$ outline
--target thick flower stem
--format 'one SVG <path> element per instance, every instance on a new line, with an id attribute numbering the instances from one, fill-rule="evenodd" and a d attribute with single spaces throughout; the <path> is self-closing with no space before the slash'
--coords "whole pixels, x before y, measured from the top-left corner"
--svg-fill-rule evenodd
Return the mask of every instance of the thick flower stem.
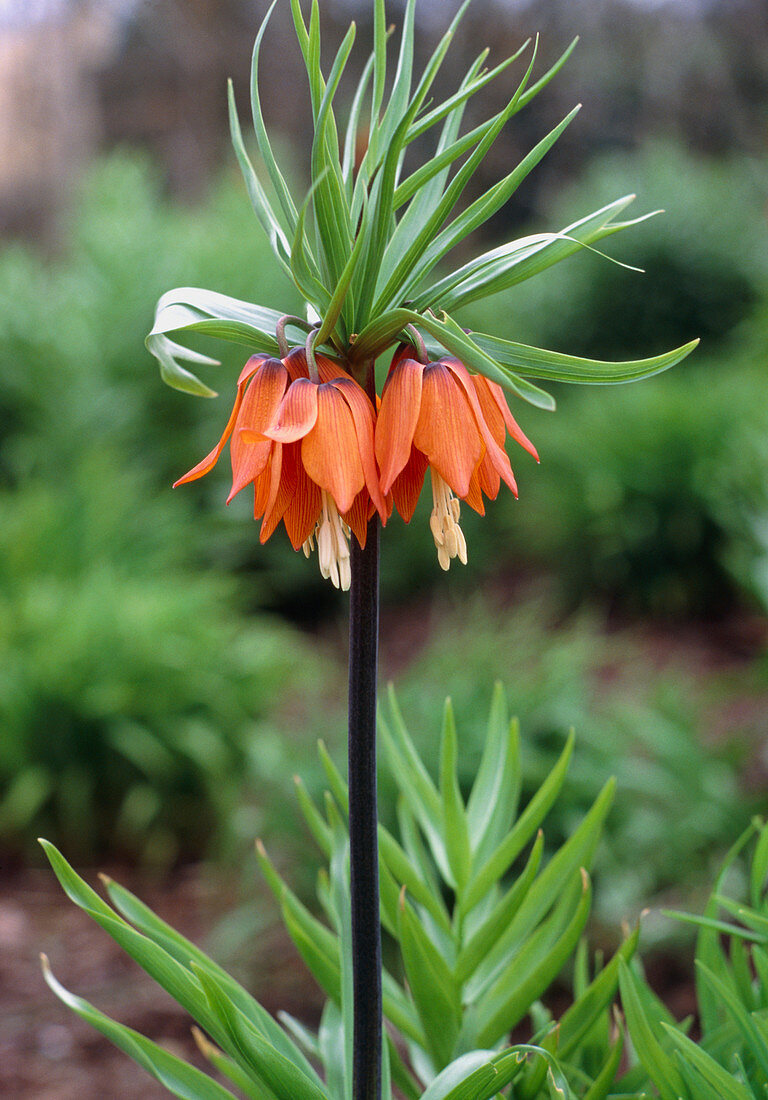
<path id="1" fill-rule="evenodd" d="M 382 1018 L 381 961 L 377 827 L 376 726 L 376 694 L 378 646 L 379 564 L 379 521 L 375 515 L 369 523 L 365 549 L 352 538 L 351 559 L 349 669 L 349 812 L 354 1010 L 353 1053 L 353 1100 L 381 1100 Z"/>

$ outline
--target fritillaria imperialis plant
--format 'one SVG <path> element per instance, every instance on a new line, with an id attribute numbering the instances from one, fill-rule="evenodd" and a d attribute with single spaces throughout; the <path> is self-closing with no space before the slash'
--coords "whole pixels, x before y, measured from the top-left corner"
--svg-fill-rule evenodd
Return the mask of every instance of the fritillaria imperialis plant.
<path id="1" fill-rule="evenodd" d="M 672 366 L 692 350 L 694 343 L 652 359 L 620 363 L 595 362 L 464 330 L 457 315 L 464 305 L 503 291 L 637 221 L 617 220 L 633 196 L 622 197 L 561 230 L 514 239 L 451 268 L 449 255 L 503 206 L 575 117 L 576 107 L 492 188 L 464 206 L 460 201 L 473 175 L 504 127 L 549 83 L 569 54 L 535 80 L 536 44 L 529 43 L 489 71 L 484 50 L 445 101 L 433 102 L 431 90 L 466 7 L 464 3 L 417 79 L 413 76 L 415 0 L 406 3 L 394 76 L 388 78 L 385 0 L 374 0 L 374 39 L 341 133 L 335 99 L 356 35 L 351 25 L 325 76 L 320 65 L 319 4 L 313 0 L 307 23 L 298 0 L 290 0 L 294 23 L 309 82 L 314 128 L 310 154 L 310 186 L 302 202 L 296 202 L 275 159 L 259 97 L 259 59 L 269 15 L 258 33 L 253 54 L 251 102 L 256 144 L 275 196 L 271 201 L 250 160 L 229 86 L 231 136 L 250 199 L 277 261 L 306 301 L 309 320 L 198 288 L 174 290 L 161 297 L 148 343 L 168 384 L 196 395 L 215 396 L 183 363 L 215 364 L 187 345 L 197 333 L 237 342 L 249 351 L 220 442 L 180 482 L 207 475 L 229 442 L 233 478 L 230 497 L 251 485 L 262 542 L 282 523 L 294 549 L 317 554 L 322 574 L 350 594 L 349 713 L 349 784 L 320 832 L 332 863 L 325 891 L 338 939 L 310 926 L 337 962 L 324 972 L 333 1004 L 315 1048 L 328 1068 L 324 1084 L 279 1027 L 234 983 L 122 893 L 112 899 L 143 932 L 130 932 L 53 857 L 69 891 L 192 1011 L 223 1054 L 201 1039 L 213 1062 L 250 1097 L 338 1097 L 378 1100 L 382 1092 L 382 984 L 380 914 L 399 930 L 414 1005 L 391 1017 L 412 1042 L 412 1070 L 427 1087 L 425 1098 L 493 1096 L 516 1075 L 529 1050 L 471 1054 L 478 1038 L 487 1045 L 503 1041 L 508 993 L 498 986 L 519 945 L 502 938 L 484 980 L 476 923 L 493 917 L 484 941 L 488 952 L 525 891 L 495 902 L 489 893 L 509 865 L 503 854 L 487 869 L 510 824 L 508 792 L 495 794 L 483 819 L 483 798 L 493 793 L 493 754 L 473 814 L 479 818 L 474 838 L 451 764 L 455 743 L 448 726 L 441 796 L 427 784 L 418 760 L 407 749 L 402 767 L 414 769 L 420 807 L 406 824 L 408 856 L 387 864 L 380 897 L 375 755 L 379 532 L 396 511 L 409 522 L 428 470 L 434 505 L 429 523 L 442 569 L 468 553 L 460 522 L 460 501 L 481 513 L 504 485 L 518 493 L 505 445 L 507 435 L 535 456 L 535 449 L 512 415 L 508 400 L 553 410 L 554 401 L 537 382 L 612 383 L 642 378 Z M 585 848 L 543 930 L 536 925 L 555 901 L 550 883 L 519 933 L 529 950 L 533 993 L 564 959 L 537 970 L 561 932 L 570 952 L 589 912 Z M 203 1075 L 193 1076 L 111 1025 L 114 1036 L 180 1096 L 232 1095 Z M 509 77 L 515 62 L 522 68 L 505 107 L 485 121 L 461 132 L 466 104 L 492 81 Z M 457 899 L 452 912 L 444 908 L 427 856 L 420 857 L 420 832 L 426 836 L 439 872 Z M 433 143 L 433 156 L 406 172 L 405 157 L 415 141 Z M 526 811 L 505 852 L 517 854 L 538 811 Z M 544 1043 L 536 1055 L 560 1092 L 568 1089 Z M 398 1088 L 418 1096 L 417 1080 L 403 1062 Z M 483 994 L 492 1000 L 462 1024 L 463 1005 Z M 376 363 L 395 348 L 381 391 L 377 393 Z M 431 998 L 418 975 L 434 974 L 443 998 Z M 391 1089 L 388 1057 L 383 1082 L 387 1099 Z M 539 1086 L 533 1077 L 525 1093 L 535 1097 Z M 350 897 L 346 902 L 346 862 L 350 867 Z M 529 858 L 534 877 L 541 849 Z"/>

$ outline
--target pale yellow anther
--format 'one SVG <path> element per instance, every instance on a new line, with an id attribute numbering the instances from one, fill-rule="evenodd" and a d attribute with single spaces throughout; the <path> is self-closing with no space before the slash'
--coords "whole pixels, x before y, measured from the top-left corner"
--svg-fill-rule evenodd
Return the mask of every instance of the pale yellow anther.
<path id="1" fill-rule="evenodd" d="M 459 525 L 460 513 L 460 502 L 445 481 L 430 467 L 433 497 L 433 509 L 430 516 L 430 527 L 438 553 L 438 562 L 443 570 L 449 570 L 451 559 L 457 558 L 466 565 L 467 557 L 466 541 Z"/>
<path id="2" fill-rule="evenodd" d="M 351 568 L 349 543 L 350 529 L 342 519 L 332 498 L 323 489 L 322 494 L 322 509 L 314 531 L 303 544 L 304 553 L 308 558 L 316 542 L 321 575 L 326 579 L 330 579 L 334 586 L 345 591 L 349 589 L 351 582 Z"/>

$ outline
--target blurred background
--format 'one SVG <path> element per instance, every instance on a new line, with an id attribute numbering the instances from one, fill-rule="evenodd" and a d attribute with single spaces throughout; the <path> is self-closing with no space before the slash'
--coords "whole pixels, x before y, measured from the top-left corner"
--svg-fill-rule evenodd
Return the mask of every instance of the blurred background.
<path id="1" fill-rule="evenodd" d="M 157 1096 L 134 1067 L 64 1015 L 39 980 L 35 953 L 44 946 L 68 983 L 131 1025 L 185 1045 L 188 1025 L 79 918 L 42 867 L 35 836 L 51 838 L 78 867 L 104 866 L 236 967 L 269 1006 L 312 1018 L 313 993 L 294 965 L 260 887 L 254 902 L 252 839 L 258 833 L 308 897 L 315 867 L 291 792 L 296 759 L 311 790 L 323 787 L 313 748 L 319 736 L 344 760 L 346 604 L 280 533 L 262 548 L 244 498 L 226 508 L 227 468 L 172 494 L 170 484 L 209 450 L 227 417 L 243 350 L 215 348 L 223 363 L 204 376 L 223 396 L 208 402 L 167 390 L 143 345 L 158 295 L 173 286 L 200 285 L 293 313 L 302 305 L 273 264 L 229 149 L 224 82 L 232 76 L 243 121 L 247 118 L 250 53 L 264 0 L 0 0 L 0 988 L 0 1090 L 19 1097 Z M 529 343 L 597 358 L 641 358 L 701 336 L 701 349 L 674 371 L 635 386 L 558 389 L 555 415 L 522 405 L 513 410 L 543 460 L 512 454 L 521 500 L 501 495 L 482 520 L 465 515 L 470 565 L 441 574 L 422 508 L 408 528 L 394 517 L 383 538 L 382 676 L 395 678 L 404 714 L 428 758 L 435 759 L 443 695 L 453 694 L 467 778 L 478 761 L 493 681 L 500 678 L 521 721 L 527 792 L 544 778 L 572 724 L 578 737 L 571 784 L 548 820 L 552 844 L 569 832 L 611 772 L 620 784 L 598 865 L 594 939 L 610 945 L 622 920 L 659 901 L 696 907 L 723 852 L 753 813 L 766 812 L 768 771 L 768 10 L 763 0 L 474 0 L 436 93 L 447 94 L 486 44 L 495 63 L 539 32 L 539 74 L 580 36 L 568 66 L 499 138 L 469 200 L 517 161 L 579 101 L 585 109 L 492 225 L 478 248 L 541 229 L 559 229 L 622 194 L 637 193 L 636 212 L 667 212 L 609 241 L 611 255 L 646 272 L 637 275 L 586 252 L 464 315 L 463 324 Z M 309 104 L 287 0 L 280 0 L 266 36 L 261 95 L 274 143 L 299 195 L 306 186 Z M 321 0 L 322 30 L 329 57 L 352 17 L 358 22 L 358 65 L 372 37 L 367 0 Z M 670 923 L 650 916 L 645 945 L 658 947 L 660 985 L 686 1004 L 688 981 Z M 456 5 L 420 0 L 418 51 L 426 57 Z M 468 128 L 499 108 L 520 68 L 467 112 Z M 382 776 L 383 815 L 391 813 L 387 775 Z M 403 5 L 391 0 L 387 14 L 398 24 Z"/>

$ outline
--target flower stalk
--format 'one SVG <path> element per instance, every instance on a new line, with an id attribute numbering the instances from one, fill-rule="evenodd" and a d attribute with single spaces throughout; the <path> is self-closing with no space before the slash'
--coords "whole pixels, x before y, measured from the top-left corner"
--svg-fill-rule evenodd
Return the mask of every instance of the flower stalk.
<path id="1" fill-rule="evenodd" d="M 381 934 L 379 907 L 376 736 L 379 588 L 379 521 L 375 514 L 369 522 L 364 548 L 353 538 L 351 547 L 349 666 L 348 757 L 351 914 L 354 1001 L 353 1024 L 353 1100 L 381 1100 L 382 1021 Z M 375 397 L 373 362 L 367 367 L 366 390 Z"/>

